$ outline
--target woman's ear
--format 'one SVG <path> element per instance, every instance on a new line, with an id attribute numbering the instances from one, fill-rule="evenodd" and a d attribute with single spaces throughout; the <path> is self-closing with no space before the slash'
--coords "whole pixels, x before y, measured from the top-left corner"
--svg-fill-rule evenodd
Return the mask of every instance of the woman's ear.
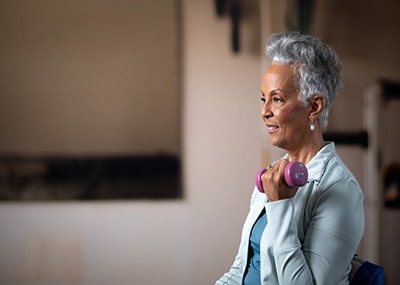
<path id="1" fill-rule="evenodd" d="M 314 95 L 311 101 L 309 106 L 310 108 L 310 118 L 315 119 L 321 114 L 324 108 L 325 104 L 325 97 L 319 94 L 315 95 Z"/>

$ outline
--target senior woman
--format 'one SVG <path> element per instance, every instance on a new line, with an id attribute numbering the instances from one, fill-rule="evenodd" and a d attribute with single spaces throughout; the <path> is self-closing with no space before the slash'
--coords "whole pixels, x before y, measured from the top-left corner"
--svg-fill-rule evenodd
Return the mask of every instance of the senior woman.
<path id="1" fill-rule="evenodd" d="M 333 142 L 324 142 L 323 133 L 327 129 L 328 114 L 334 99 L 343 84 L 340 74 L 342 66 L 334 50 L 319 39 L 295 31 L 271 35 L 267 42 L 266 51 L 272 62 L 262 78 L 261 91 L 262 110 L 261 116 L 273 145 L 287 151 L 286 155 L 268 168 L 261 178 L 265 194 L 255 188 L 251 198 L 250 210 L 244 225 L 239 251 L 230 270 L 217 281 L 217 285 L 227 284 L 248 285 L 268 284 L 277 285 L 309 284 L 328 285 L 348 284 L 348 276 L 351 269 L 351 261 L 357 249 L 364 232 L 364 222 L 363 193 L 356 179 L 338 156 Z M 304 186 L 297 188 L 289 187 L 284 180 L 284 167 L 291 161 L 303 162 L 308 170 L 308 180 Z"/>

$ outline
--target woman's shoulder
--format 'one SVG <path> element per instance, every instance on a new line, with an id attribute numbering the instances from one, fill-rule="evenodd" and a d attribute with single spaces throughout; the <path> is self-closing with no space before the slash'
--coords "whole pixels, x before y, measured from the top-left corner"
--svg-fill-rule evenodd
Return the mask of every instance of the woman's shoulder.
<path id="1" fill-rule="evenodd" d="M 318 192 L 324 192 L 330 189 L 335 188 L 342 189 L 346 191 L 352 189 L 357 192 L 362 192 L 360 185 L 357 179 L 352 172 L 343 161 L 336 151 L 334 143 L 330 143 L 319 155 L 320 157 L 316 159 L 316 163 L 310 165 L 311 179 L 315 179 L 317 187 Z"/>

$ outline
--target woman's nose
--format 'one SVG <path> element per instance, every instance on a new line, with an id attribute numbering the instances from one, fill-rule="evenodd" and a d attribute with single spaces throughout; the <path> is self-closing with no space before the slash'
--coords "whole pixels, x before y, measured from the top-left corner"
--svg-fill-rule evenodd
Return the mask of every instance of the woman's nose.
<path id="1" fill-rule="evenodd" d="M 268 103 L 269 102 L 265 102 L 263 105 L 263 107 L 261 111 L 261 115 L 262 119 L 268 119 L 268 118 L 272 117 L 272 112 Z"/>

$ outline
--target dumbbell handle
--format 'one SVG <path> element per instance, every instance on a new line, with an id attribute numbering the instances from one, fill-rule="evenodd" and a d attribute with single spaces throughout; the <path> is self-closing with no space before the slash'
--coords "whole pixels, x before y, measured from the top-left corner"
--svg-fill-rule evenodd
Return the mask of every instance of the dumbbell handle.
<path id="1" fill-rule="evenodd" d="M 284 173 L 284 177 L 286 182 L 288 186 L 293 187 L 300 187 L 305 185 L 307 181 L 308 177 L 308 172 L 306 167 L 303 163 L 299 162 L 290 162 L 285 166 Z M 261 178 L 262 174 L 268 169 L 262 169 L 257 172 L 256 177 L 256 185 L 258 189 L 260 192 L 264 192 L 263 185 Z"/>

